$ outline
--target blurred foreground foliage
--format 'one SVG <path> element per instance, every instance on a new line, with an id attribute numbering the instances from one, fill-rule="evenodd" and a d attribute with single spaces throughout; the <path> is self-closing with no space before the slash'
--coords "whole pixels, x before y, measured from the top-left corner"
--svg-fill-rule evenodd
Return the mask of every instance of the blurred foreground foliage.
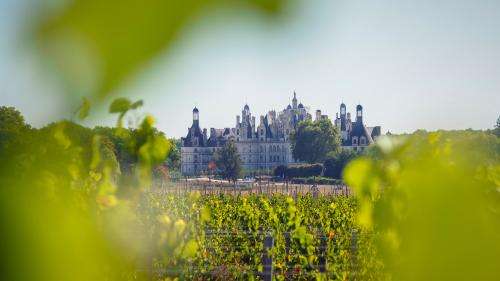
<path id="1" fill-rule="evenodd" d="M 185 28 L 195 23 L 202 16 L 216 9 L 231 7 L 236 13 L 253 8 L 275 16 L 280 12 L 287 1 L 283 0 L 147 0 L 140 1 L 129 0 L 77 0 L 73 1 L 46 1 L 38 10 L 38 16 L 33 22 L 33 32 L 36 39 L 36 46 L 42 56 L 57 70 L 68 86 L 69 92 L 74 93 L 76 89 L 81 94 L 102 97 L 112 92 L 124 82 L 145 68 L 151 60 L 169 48 L 180 36 Z"/>
<path id="2" fill-rule="evenodd" d="M 20 112 L 11 107 L 0 107 L 0 187 L 0 219 L 2 228 L 0 232 L 2 267 L 5 280 L 109 280 L 140 279 L 138 268 L 147 268 L 153 243 L 144 223 L 136 218 L 135 207 L 151 184 L 152 170 L 162 167 L 172 147 L 171 142 L 155 128 L 153 118 L 147 115 L 136 128 L 106 127 L 87 128 L 70 121 L 55 122 L 40 129 L 33 128 L 26 124 Z"/>
<path id="3" fill-rule="evenodd" d="M 345 171 L 345 180 L 355 190 L 360 206 L 358 220 L 361 225 L 382 235 L 377 244 L 383 259 L 385 268 L 391 275 L 393 280 L 497 280 L 500 273 L 498 262 L 500 258 L 500 139 L 493 134 L 469 130 L 467 131 L 417 132 L 413 135 L 380 139 L 367 155 L 352 162 Z"/>

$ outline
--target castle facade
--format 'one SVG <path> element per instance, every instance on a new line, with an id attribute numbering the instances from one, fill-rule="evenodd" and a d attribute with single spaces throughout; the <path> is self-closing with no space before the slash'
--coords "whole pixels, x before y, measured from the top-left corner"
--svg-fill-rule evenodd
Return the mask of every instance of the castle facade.
<path id="1" fill-rule="evenodd" d="M 236 116 L 235 126 L 221 129 L 211 128 L 209 133 L 200 127 L 199 110 L 195 107 L 193 111 L 193 121 L 186 137 L 181 139 L 181 171 L 183 175 L 190 176 L 205 174 L 208 172 L 209 163 L 214 160 L 214 153 L 220 149 L 229 141 L 234 142 L 240 156 L 245 174 L 271 173 L 276 166 L 297 163 L 292 154 L 290 136 L 295 130 L 298 123 L 304 120 L 313 120 L 311 115 L 303 104 L 298 102 L 295 92 L 291 104 L 279 112 L 272 110 L 265 115 L 260 116 L 259 125 L 256 124 L 256 118 L 252 114 L 248 105 L 244 106 L 241 116 Z M 346 113 L 346 106 L 342 103 L 340 110 L 340 117 L 338 113 L 333 123 L 339 128 L 342 138 L 342 146 L 350 149 L 361 150 L 373 142 L 380 134 L 380 126 L 372 127 L 366 127 L 362 120 L 363 110 L 361 104 L 356 107 L 356 121 L 351 121 L 350 113 Z M 324 118 L 328 119 L 327 115 L 322 115 L 320 110 L 316 110 L 315 121 Z"/>

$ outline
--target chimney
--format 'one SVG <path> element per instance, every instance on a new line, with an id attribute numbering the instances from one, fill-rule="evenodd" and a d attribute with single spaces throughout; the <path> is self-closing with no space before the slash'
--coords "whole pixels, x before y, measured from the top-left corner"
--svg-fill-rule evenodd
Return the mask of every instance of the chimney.
<path id="1" fill-rule="evenodd" d="M 205 127 L 203 130 L 203 136 L 204 140 L 207 140 L 207 130 Z"/>
<path id="2" fill-rule="evenodd" d="M 238 114 L 236 117 L 236 125 L 238 126 L 240 123 L 240 117 Z"/>

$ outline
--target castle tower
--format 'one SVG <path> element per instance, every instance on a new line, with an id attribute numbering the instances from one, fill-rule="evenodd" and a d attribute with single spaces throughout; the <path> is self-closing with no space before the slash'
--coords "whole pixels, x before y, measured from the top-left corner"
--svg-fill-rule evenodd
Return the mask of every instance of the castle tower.
<path id="1" fill-rule="evenodd" d="M 193 125 L 198 126 L 199 126 L 199 110 L 195 107 L 193 110 Z"/>
<path id="2" fill-rule="evenodd" d="M 362 116 L 363 114 L 363 108 L 359 103 L 356 108 L 356 123 L 363 124 Z"/>
<path id="3" fill-rule="evenodd" d="M 341 131 L 346 131 L 347 118 L 346 117 L 346 105 L 343 103 L 341 103 L 340 108 L 340 127 Z"/>
<path id="4" fill-rule="evenodd" d="M 242 122 L 246 122 L 249 123 L 250 121 L 250 109 L 248 105 L 249 104 L 245 104 L 244 108 L 242 112 Z"/>

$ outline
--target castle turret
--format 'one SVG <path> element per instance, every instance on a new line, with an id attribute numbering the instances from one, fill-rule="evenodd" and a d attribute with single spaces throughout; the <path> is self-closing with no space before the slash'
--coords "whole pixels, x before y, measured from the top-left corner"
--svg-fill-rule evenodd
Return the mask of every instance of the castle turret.
<path id="1" fill-rule="evenodd" d="M 193 125 L 199 126 L 199 110 L 195 107 L 193 110 Z"/>
<path id="2" fill-rule="evenodd" d="M 363 124 L 362 116 L 363 114 L 363 108 L 359 103 L 356 108 L 356 120 L 357 124 L 359 121 L 359 124 Z"/>
<path id="3" fill-rule="evenodd" d="M 347 117 L 346 119 L 346 105 L 343 103 L 341 103 L 340 108 L 340 130 L 342 131 L 346 131 L 347 127 L 347 119 L 350 119 Z M 348 112 L 347 115 L 348 116 L 349 116 Z"/>
<path id="4" fill-rule="evenodd" d="M 298 107 L 298 101 L 296 97 L 296 93 L 294 90 L 294 96 L 292 100 L 292 105 L 293 109 L 297 109 Z"/>

